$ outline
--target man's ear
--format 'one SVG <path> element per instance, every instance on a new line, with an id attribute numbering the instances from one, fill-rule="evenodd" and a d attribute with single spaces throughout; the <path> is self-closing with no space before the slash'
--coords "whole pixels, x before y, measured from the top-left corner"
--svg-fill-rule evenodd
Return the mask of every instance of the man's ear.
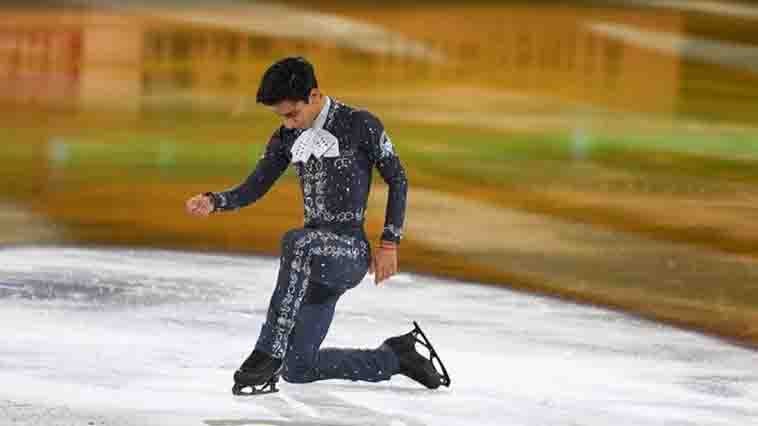
<path id="1" fill-rule="evenodd" d="M 310 104 L 317 100 L 318 100 L 321 95 L 320 89 L 316 88 L 312 88 L 309 94 L 308 101 L 309 102 L 306 102 Z"/>

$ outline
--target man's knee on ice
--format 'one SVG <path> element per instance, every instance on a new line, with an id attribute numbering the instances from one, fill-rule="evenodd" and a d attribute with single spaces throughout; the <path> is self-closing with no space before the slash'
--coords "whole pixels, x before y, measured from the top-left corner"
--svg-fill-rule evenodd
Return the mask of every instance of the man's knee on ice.
<path id="1" fill-rule="evenodd" d="M 315 376 L 314 365 L 301 359 L 294 359 L 289 357 L 286 360 L 282 373 L 282 378 L 289 383 L 308 383 L 315 380 Z"/>

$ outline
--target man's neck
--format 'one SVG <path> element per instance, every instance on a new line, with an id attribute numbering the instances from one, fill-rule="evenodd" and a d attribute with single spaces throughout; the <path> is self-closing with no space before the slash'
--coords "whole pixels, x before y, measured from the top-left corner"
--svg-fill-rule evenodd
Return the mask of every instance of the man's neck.
<path id="1" fill-rule="evenodd" d="M 325 125 L 326 119 L 328 112 L 328 108 L 330 101 L 326 95 L 322 95 L 319 100 L 317 105 L 318 111 L 310 127 L 321 128 Z"/>

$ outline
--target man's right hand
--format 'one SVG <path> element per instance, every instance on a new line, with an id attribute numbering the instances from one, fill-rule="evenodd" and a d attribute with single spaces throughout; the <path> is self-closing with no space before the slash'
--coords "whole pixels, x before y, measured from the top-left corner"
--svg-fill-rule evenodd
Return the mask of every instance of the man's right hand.
<path id="1" fill-rule="evenodd" d="M 199 216 L 207 216 L 211 214 L 214 209 L 213 203 L 210 197 L 203 194 L 198 194 L 187 200 L 186 205 L 186 209 L 189 214 Z"/>

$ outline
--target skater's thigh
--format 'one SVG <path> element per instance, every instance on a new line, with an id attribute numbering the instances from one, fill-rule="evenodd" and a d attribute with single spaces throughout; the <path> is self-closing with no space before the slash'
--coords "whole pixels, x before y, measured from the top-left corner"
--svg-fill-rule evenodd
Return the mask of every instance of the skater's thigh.
<path id="1" fill-rule="evenodd" d="M 315 242 L 311 251 L 311 267 L 310 280 L 331 289 L 339 294 L 357 285 L 364 278 L 368 271 L 370 259 L 368 251 L 360 246 L 363 241 L 356 239 L 352 241 L 345 239 L 326 239 Z"/>
<path id="2" fill-rule="evenodd" d="M 339 293 L 355 286 L 363 279 L 368 271 L 370 260 L 370 254 L 367 242 L 363 238 L 337 234 L 326 230 L 303 228 L 297 228 L 287 232 L 282 239 L 282 247 L 283 261 L 288 262 L 294 258 L 293 264 L 298 263 L 298 259 L 309 259 L 309 280 L 333 289 Z"/>
<path id="3" fill-rule="evenodd" d="M 364 263 L 361 259 L 352 259 L 345 257 L 340 258 L 328 256 L 314 256 L 312 260 L 311 274 L 310 278 L 312 282 L 320 284 L 331 289 L 336 292 L 341 293 L 348 289 L 356 286 L 365 276 L 368 270 L 367 262 Z"/>

